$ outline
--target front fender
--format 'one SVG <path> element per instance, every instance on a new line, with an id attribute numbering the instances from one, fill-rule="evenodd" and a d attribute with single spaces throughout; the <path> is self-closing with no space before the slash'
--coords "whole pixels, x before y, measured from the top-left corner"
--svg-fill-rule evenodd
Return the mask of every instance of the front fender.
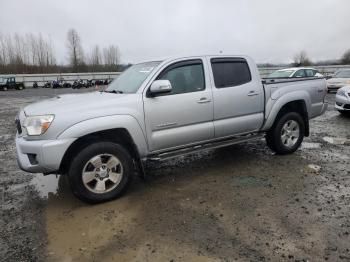
<path id="1" fill-rule="evenodd" d="M 146 139 L 141 127 L 138 122 L 135 118 L 129 115 L 113 115 L 111 116 L 106 116 L 85 120 L 81 122 L 75 124 L 66 129 L 60 134 L 58 135 L 57 139 L 76 138 L 83 137 L 83 136 L 97 132 L 112 129 L 121 128 L 126 129 L 129 133 L 134 142 L 141 157 L 147 155 L 148 151 L 148 147 Z"/>
<path id="2" fill-rule="evenodd" d="M 290 92 L 279 97 L 277 100 L 269 99 L 266 105 L 265 122 L 264 126 L 263 126 L 262 130 L 265 131 L 269 130 L 272 126 L 278 114 L 282 108 L 282 107 L 288 103 L 295 101 L 303 101 L 306 107 L 306 109 L 308 113 L 308 118 L 310 118 L 311 106 L 311 99 L 307 91 L 301 90 L 296 91 Z"/>

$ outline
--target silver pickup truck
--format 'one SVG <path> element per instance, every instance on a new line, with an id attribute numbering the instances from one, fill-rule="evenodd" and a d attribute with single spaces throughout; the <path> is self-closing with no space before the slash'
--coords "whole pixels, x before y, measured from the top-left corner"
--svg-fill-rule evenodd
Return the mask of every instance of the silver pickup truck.
<path id="1" fill-rule="evenodd" d="M 145 62 L 132 66 L 112 82 L 105 91 L 71 95 L 62 95 L 26 106 L 19 114 L 16 120 L 18 132 L 16 138 L 18 161 L 20 168 L 29 172 L 49 174 L 67 174 L 73 192 L 81 200 L 92 203 L 103 202 L 117 197 L 125 191 L 133 175 L 137 172 L 144 175 L 144 162 L 150 160 L 162 160 L 203 150 L 221 147 L 265 137 L 269 147 L 278 154 L 288 154 L 294 152 L 301 144 L 304 136 L 309 136 L 309 119 L 319 116 L 326 110 L 327 104 L 323 101 L 327 92 L 326 83 L 323 78 L 293 79 L 269 79 L 262 81 L 257 68 L 251 58 L 244 56 L 208 56 L 177 57 L 161 61 Z"/>

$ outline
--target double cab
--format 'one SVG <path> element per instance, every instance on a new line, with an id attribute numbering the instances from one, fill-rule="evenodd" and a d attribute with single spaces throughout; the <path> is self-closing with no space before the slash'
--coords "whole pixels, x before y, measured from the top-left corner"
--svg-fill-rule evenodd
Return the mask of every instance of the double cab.
<path id="1" fill-rule="evenodd" d="M 153 61 L 135 64 L 114 80 L 105 90 L 81 94 L 62 95 L 26 106 L 19 114 L 16 120 L 18 132 L 16 138 L 17 155 L 20 168 L 28 172 L 37 173 L 67 175 L 73 192 L 81 200 L 92 203 L 102 202 L 116 198 L 124 193 L 134 173 L 144 174 L 144 163 L 149 160 L 158 161 L 191 153 L 235 144 L 265 137 L 268 146 L 278 154 L 288 154 L 294 152 L 300 146 L 304 137 L 309 135 L 309 120 L 322 114 L 328 106 L 324 101 L 327 90 L 325 79 L 317 77 L 290 79 L 261 79 L 256 64 L 248 56 L 226 55 L 205 55 L 201 56 L 175 57 L 159 61 Z"/>

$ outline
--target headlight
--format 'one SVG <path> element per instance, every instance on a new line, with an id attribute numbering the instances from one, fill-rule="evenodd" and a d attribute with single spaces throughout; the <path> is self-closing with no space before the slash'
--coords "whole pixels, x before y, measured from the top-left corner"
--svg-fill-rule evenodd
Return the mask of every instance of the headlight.
<path id="1" fill-rule="evenodd" d="M 31 136 L 44 134 L 49 127 L 52 122 L 54 118 L 54 115 L 43 115 L 39 116 L 29 116 L 24 119 L 24 121 L 23 125 L 26 129 L 27 130 L 27 134 Z"/>
<path id="2" fill-rule="evenodd" d="M 340 89 L 337 91 L 337 95 L 347 97 L 346 93 L 344 89 Z"/>

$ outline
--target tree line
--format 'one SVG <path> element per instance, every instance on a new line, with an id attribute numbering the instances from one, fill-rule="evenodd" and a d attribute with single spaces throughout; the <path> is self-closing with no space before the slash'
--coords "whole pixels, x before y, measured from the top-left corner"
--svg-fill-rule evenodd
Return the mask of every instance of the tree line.
<path id="1" fill-rule="evenodd" d="M 110 45 L 101 49 L 97 44 L 88 52 L 83 49 L 81 37 L 75 29 L 69 29 L 67 33 L 67 44 L 68 64 L 60 66 L 57 62 L 54 45 L 50 37 L 44 36 L 41 34 L 27 34 L 23 35 L 17 34 L 0 34 L 0 74 L 41 73 L 51 73 L 86 72 L 121 71 L 131 65 L 124 65 L 120 64 L 120 51 L 116 45 Z M 343 55 L 340 59 L 313 63 L 306 52 L 302 51 L 295 55 L 291 66 L 329 65 L 331 64 L 350 65 L 350 48 Z M 264 66 L 273 66 L 269 64 L 264 64 Z"/>
<path id="2" fill-rule="evenodd" d="M 348 49 L 342 56 L 340 59 L 336 60 L 325 61 L 317 62 L 312 62 L 312 61 L 304 50 L 295 55 L 293 61 L 292 65 L 295 66 L 302 66 L 321 65 L 349 65 L 350 63 L 350 49 Z"/>
<path id="3" fill-rule="evenodd" d="M 43 36 L 42 34 L 27 34 L 23 35 L 17 34 L 0 34 L 0 74 L 43 73 L 55 73 L 60 72 L 64 73 L 73 72 L 91 72 L 114 71 L 122 70 L 129 65 L 120 65 L 120 53 L 118 48 L 115 44 L 102 48 L 96 45 L 88 52 L 83 49 L 81 37 L 75 29 L 70 29 L 67 33 L 67 45 L 68 63 L 65 65 L 59 65 L 57 62 L 54 45 L 50 37 Z"/>

